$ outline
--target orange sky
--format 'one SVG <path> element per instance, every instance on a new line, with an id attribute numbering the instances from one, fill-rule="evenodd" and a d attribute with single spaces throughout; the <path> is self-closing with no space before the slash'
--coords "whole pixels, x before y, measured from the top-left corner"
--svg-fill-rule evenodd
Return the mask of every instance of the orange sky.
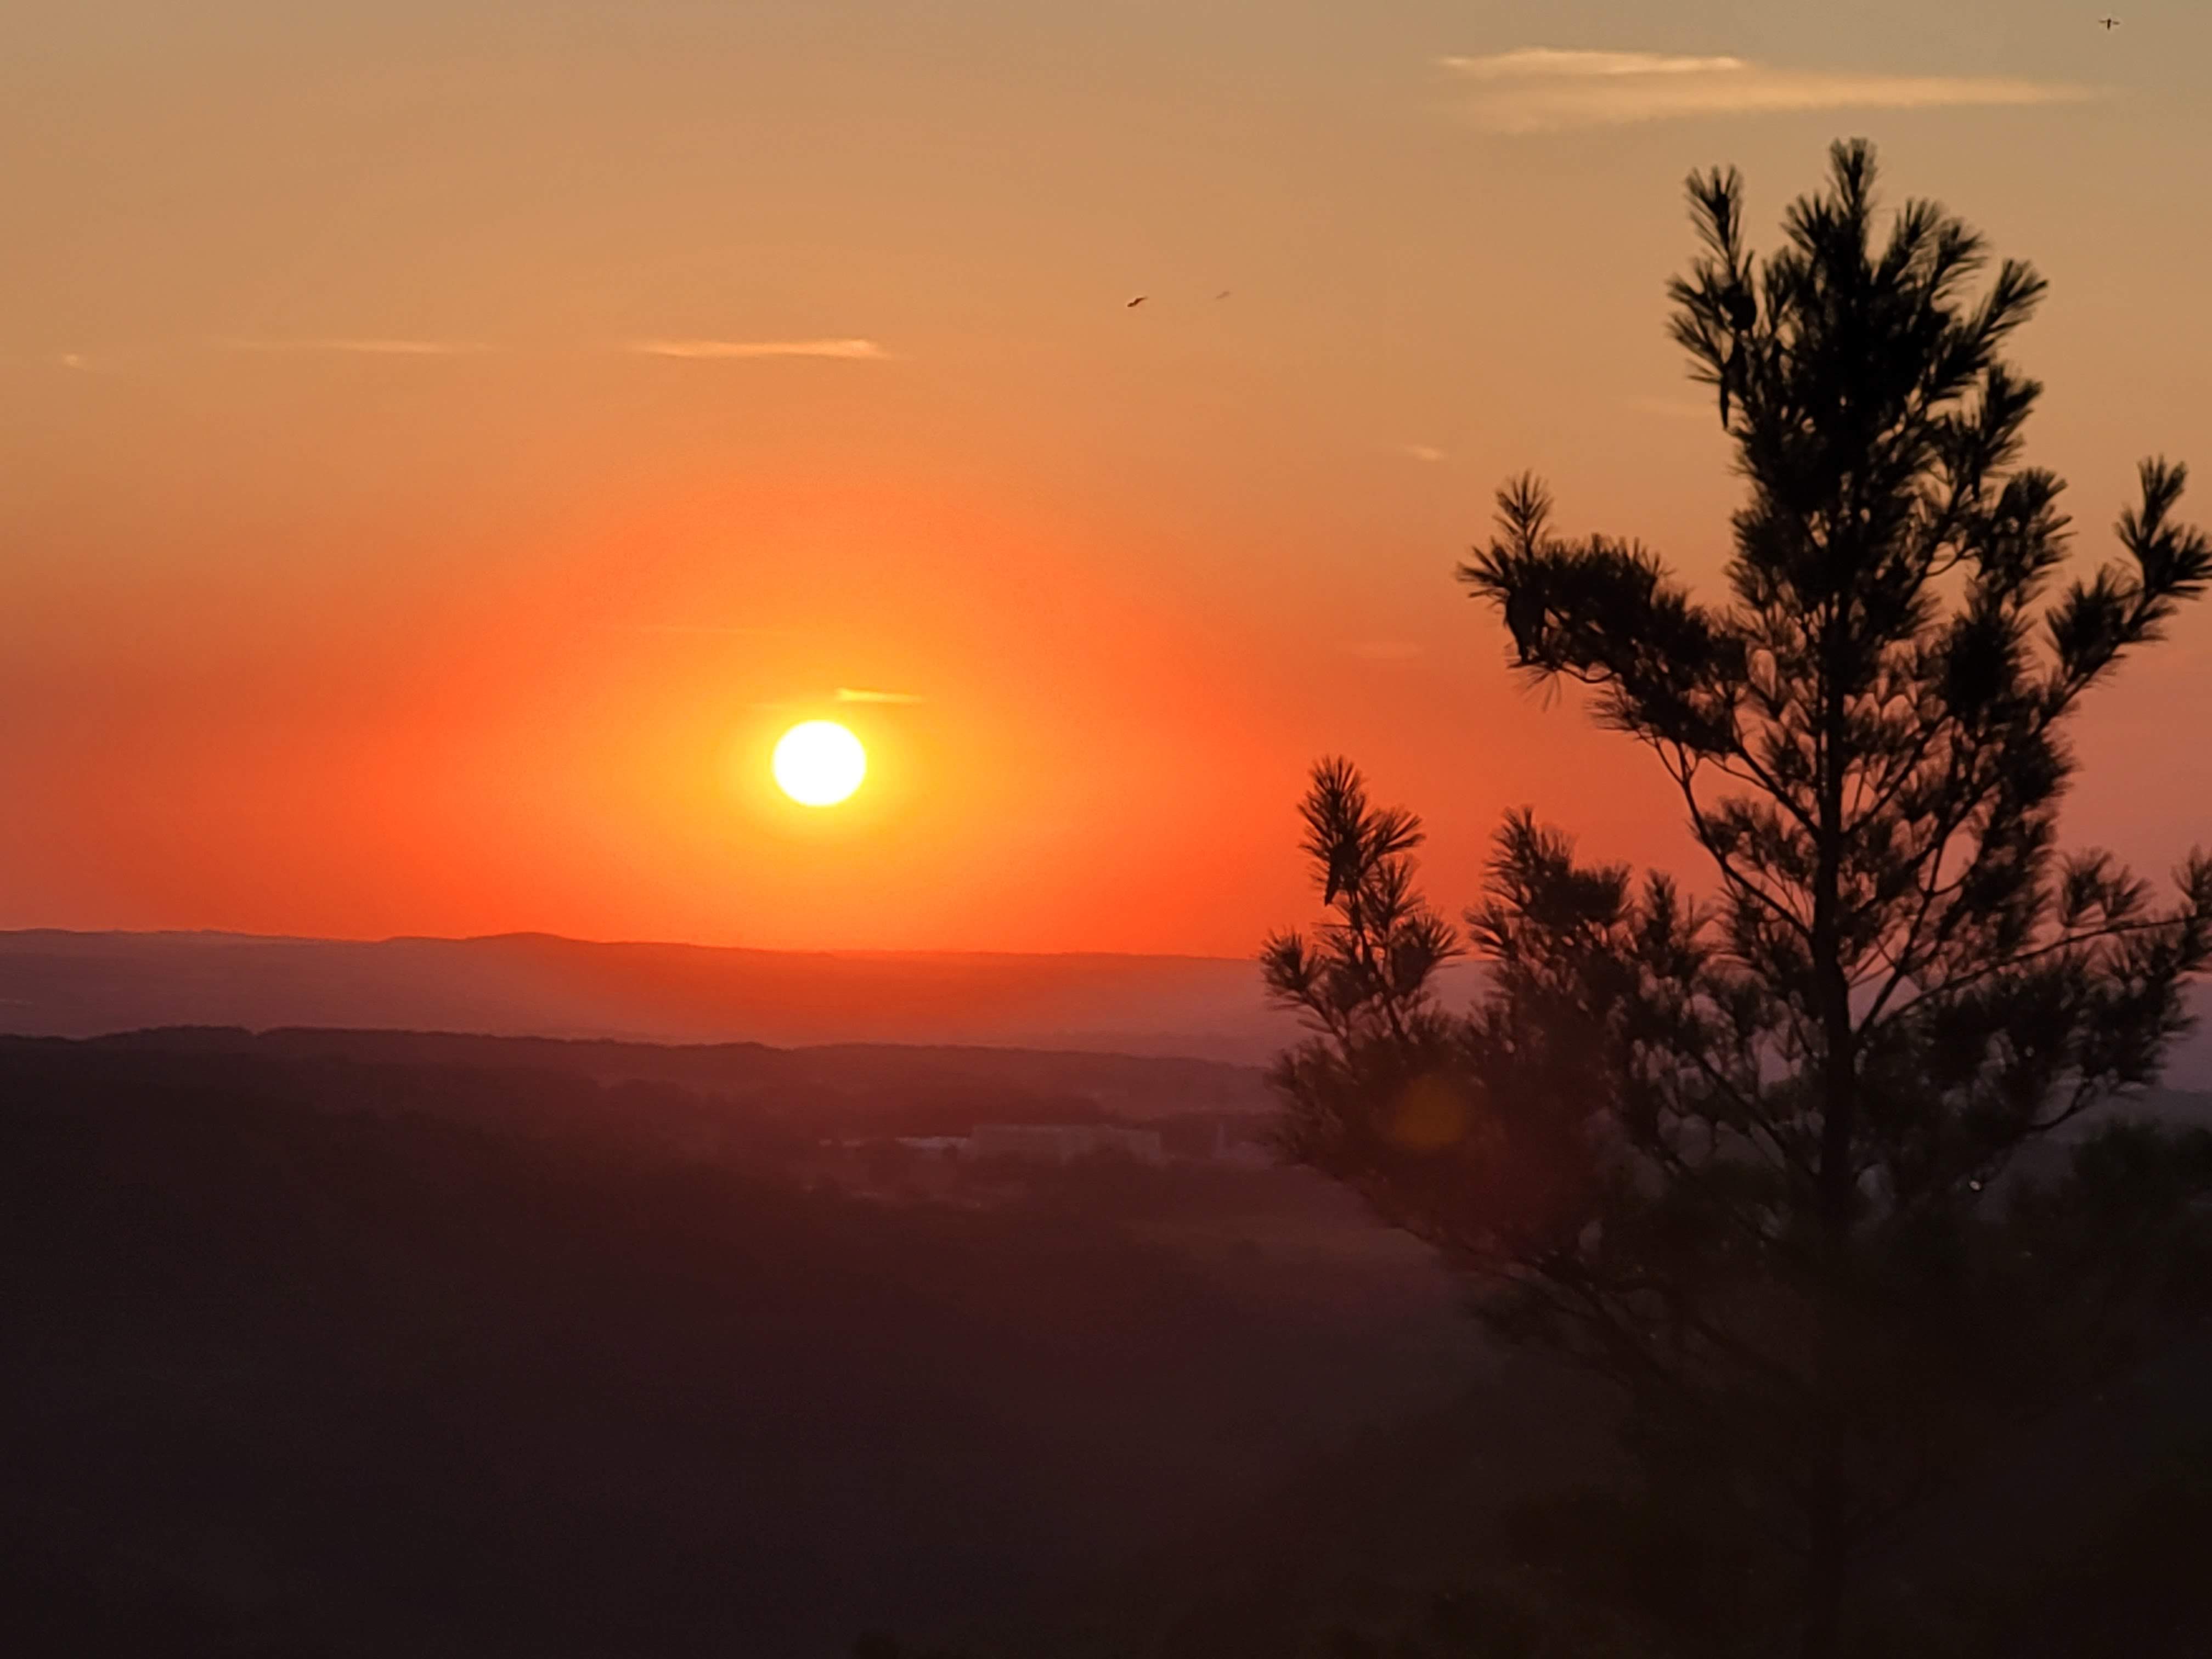
<path id="1" fill-rule="evenodd" d="M 6 25 L 0 80 L 0 926 L 200 927 L 362 936 L 522 930 L 770 945 L 1241 951 L 1309 908 L 1289 814 L 1310 757 L 1341 750 L 1431 818 L 1439 895 L 1464 901 L 1499 811 L 1525 801 L 1612 855 L 1673 857 L 1673 813 L 1635 752 L 1514 684 L 1494 629 L 1449 580 L 1501 476 L 1532 465 L 1553 479 L 1567 526 L 1641 535 L 1696 575 L 1717 570 L 1734 489 L 1724 449 L 1664 337 L 1662 286 L 1689 252 L 1678 186 L 1692 165 L 1741 163 L 1763 230 L 1845 131 L 1881 143 L 1893 191 L 1935 193 L 2053 278 L 2055 296 L 2016 354 L 2051 386 L 2033 454 L 2066 474 L 2090 556 L 2146 451 L 2197 460 L 2212 519 L 2212 218 L 2201 185 L 2212 166 L 2212 15 L 2198 5 L 2136 6 L 2108 39 L 2069 3 L 1771 5 L 1153 3 L 406 0 L 341 18 L 268 0 L 97 0 Z M 2094 708 L 2070 832 L 2159 869 L 2212 831 L 2212 617 L 2197 612 Z M 765 757 L 784 725 L 817 713 L 847 719 L 872 749 L 871 782 L 846 808 L 808 813 L 769 793 Z M 1638 58 L 1501 58 L 1526 47 Z"/>

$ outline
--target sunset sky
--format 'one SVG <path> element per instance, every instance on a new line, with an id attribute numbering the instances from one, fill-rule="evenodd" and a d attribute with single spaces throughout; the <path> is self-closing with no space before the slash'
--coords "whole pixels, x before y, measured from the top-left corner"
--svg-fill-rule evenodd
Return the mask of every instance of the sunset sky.
<path id="1" fill-rule="evenodd" d="M 1699 580 L 1718 571 L 1736 487 L 1714 417 L 1665 337 L 1663 284 L 1690 255 L 1682 175 L 1714 161 L 1745 169 L 1760 243 L 1842 134 L 1881 144 L 1891 195 L 1933 194 L 2051 278 L 2053 295 L 2014 353 L 2050 388 L 2031 451 L 2069 478 L 2081 558 L 2104 557 L 2138 456 L 2164 451 L 2200 468 L 2192 517 L 2212 520 L 2212 9 L 2197 0 L 2136 0 L 2111 33 L 2069 0 L 1445 3 L 1432 0 L 400 0 L 344 6 L 258 0 L 84 0 L 12 9 L 0 48 L 0 927 L 205 927 L 362 937 L 518 931 L 782 946 L 1241 952 L 1311 908 L 1291 812 L 1311 758 L 1340 750 L 1430 820 L 1437 896 L 1465 902 L 1500 811 L 1525 802 L 1610 856 L 1678 859 L 1673 810 L 1640 754 L 1509 675 L 1498 629 L 1450 580 L 1504 475 L 1533 466 L 1554 483 L 1565 527 L 1639 535 Z M 2157 872 L 2212 832 L 2212 614 L 2196 611 L 2079 726 L 2089 764 L 2067 827 Z M 773 793 L 767 757 L 784 728 L 817 715 L 843 720 L 869 746 L 868 783 L 844 806 L 810 811 Z"/>

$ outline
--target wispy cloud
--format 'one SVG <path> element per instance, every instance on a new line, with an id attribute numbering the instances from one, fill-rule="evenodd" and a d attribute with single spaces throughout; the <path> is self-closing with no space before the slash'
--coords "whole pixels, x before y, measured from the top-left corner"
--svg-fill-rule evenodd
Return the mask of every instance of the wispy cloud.
<path id="1" fill-rule="evenodd" d="M 884 690 L 838 687 L 835 692 L 835 700 L 840 703 L 914 706 L 926 701 L 918 694 Z"/>
<path id="2" fill-rule="evenodd" d="M 1749 67 L 1745 60 L 1729 56 L 1666 55 L 1637 52 L 1615 52 L 1531 47 L 1486 56 L 1446 57 L 1443 65 L 1471 78 L 1483 80 L 1521 80 L 1546 76 L 1618 77 L 1738 72 Z"/>
<path id="3" fill-rule="evenodd" d="M 703 361 L 811 358 L 856 361 L 886 360 L 890 355 L 877 342 L 865 338 L 823 338 L 793 340 L 650 339 L 630 342 L 627 349 L 640 355 L 666 358 Z"/>
<path id="4" fill-rule="evenodd" d="M 54 361 L 60 367 L 75 372 L 91 373 L 94 367 L 83 355 L 74 352 L 66 352 L 58 355 Z"/>
<path id="5" fill-rule="evenodd" d="M 1727 56 L 1680 56 L 1643 52 L 1525 48 L 1490 56 L 1444 58 L 1441 65 L 1468 88 L 1467 112 L 1482 126 L 1500 133 L 1528 133 L 1664 120 L 1819 110 L 2045 105 L 2081 101 L 2098 95 L 2096 89 L 2078 85 L 2002 77 L 1929 76 L 1783 68 Z"/>
<path id="6" fill-rule="evenodd" d="M 1419 444 L 1410 444 L 1403 447 L 1403 453 L 1414 460 L 1430 464 L 1440 463 L 1446 459 L 1445 452 L 1433 447 Z"/>
<path id="7" fill-rule="evenodd" d="M 432 357 L 483 355 L 494 349 L 489 343 L 473 341 L 346 337 L 287 338 L 231 337 L 216 341 L 222 349 L 237 351 L 275 353 L 311 353 L 399 357 Z"/>

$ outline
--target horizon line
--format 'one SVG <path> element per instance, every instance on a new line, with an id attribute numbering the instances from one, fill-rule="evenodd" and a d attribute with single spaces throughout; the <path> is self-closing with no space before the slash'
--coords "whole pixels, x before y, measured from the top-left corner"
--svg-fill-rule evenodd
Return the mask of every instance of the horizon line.
<path id="1" fill-rule="evenodd" d="M 34 925 L 0 928 L 0 940 L 46 933 L 78 939 L 220 939 L 259 944 L 382 945 L 419 944 L 472 945 L 532 940 L 598 948 L 674 949 L 758 955 L 848 957 L 934 957 L 1136 960 L 1257 964 L 1257 946 L 1250 957 L 1184 951 L 1081 949 L 1048 950 L 925 946 L 805 946 L 747 945 L 671 939 L 622 938 L 597 939 L 537 929 L 512 929 L 492 933 L 460 934 L 407 933 L 351 935 L 253 932 L 229 927 L 97 927 Z"/>

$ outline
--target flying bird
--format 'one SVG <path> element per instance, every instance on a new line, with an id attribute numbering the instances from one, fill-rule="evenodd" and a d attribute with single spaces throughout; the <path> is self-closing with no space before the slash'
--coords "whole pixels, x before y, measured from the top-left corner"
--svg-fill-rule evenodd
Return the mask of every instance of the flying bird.
<path id="1" fill-rule="evenodd" d="M 1216 300 L 1224 300 L 1230 296 L 1231 290 L 1224 289 L 1218 292 L 1215 296 Z"/>
<path id="2" fill-rule="evenodd" d="M 2120 26 L 2121 20 L 2113 16 L 2106 16 L 2099 20 L 2100 26 L 2108 33 Z"/>
<path id="3" fill-rule="evenodd" d="M 1126 308 L 1133 308 L 1144 305 L 1148 296 L 1144 295 L 1139 295 L 1132 298 L 1126 302 Z"/>

